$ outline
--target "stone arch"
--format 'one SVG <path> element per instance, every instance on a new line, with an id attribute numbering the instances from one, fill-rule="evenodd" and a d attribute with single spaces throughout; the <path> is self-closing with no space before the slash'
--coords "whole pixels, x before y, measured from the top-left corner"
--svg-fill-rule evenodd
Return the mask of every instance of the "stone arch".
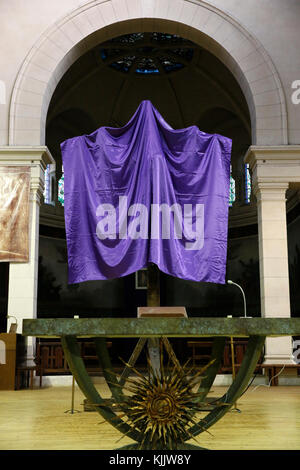
<path id="1" fill-rule="evenodd" d="M 252 136 L 252 144 L 261 145 L 280 145 L 287 144 L 287 123 L 285 99 L 279 76 L 268 54 L 256 38 L 231 16 L 201 0 L 195 2 L 191 0 L 127 0 L 100 0 L 89 2 L 67 15 L 48 29 L 32 48 L 23 63 L 16 80 L 12 95 L 10 110 L 9 145 L 40 145 L 45 143 L 45 126 L 48 107 L 53 93 L 59 81 L 68 68 L 85 52 L 97 44 L 118 35 L 141 31 L 151 31 L 168 32 L 180 35 L 195 42 L 210 51 L 224 63 L 233 74 L 241 87 L 247 101 L 251 118 Z"/>

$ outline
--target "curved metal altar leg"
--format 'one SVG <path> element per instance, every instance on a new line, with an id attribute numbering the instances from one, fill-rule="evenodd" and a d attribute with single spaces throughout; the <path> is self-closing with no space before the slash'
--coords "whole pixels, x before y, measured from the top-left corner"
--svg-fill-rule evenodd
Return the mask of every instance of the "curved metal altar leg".
<path id="1" fill-rule="evenodd" d="M 194 426 L 190 430 L 190 434 L 196 436 L 210 427 L 218 421 L 239 398 L 247 386 L 255 369 L 265 342 L 265 336 L 250 336 L 246 352 L 236 378 L 224 396 L 217 401 L 227 404 L 219 406 L 202 419 Z"/>
<path id="2" fill-rule="evenodd" d="M 86 370 L 85 365 L 81 356 L 79 347 L 75 336 L 62 336 L 61 341 L 64 351 L 65 356 L 69 365 L 70 369 L 78 384 L 81 390 L 90 403 L 97 405 L 104 405 L 105 401 L 100 395 L 94 386 L 91 379 Z M 140 433 L 127 424 L 114 413 L 109 407 L 101 406 L 96 406 L 97 410 L 110 424 L 129 437 L 136 441 L 141 441 L 142 437 Z"/>
<path id="3" fill-rule="evenodd" d="M 217 401 L 225 404 L 218 406 L 190 429 L 186 439 L 187 441 L 192 436 L 196 436 L 210 427 L 214 424 L 225 414 L 241 395 L 247 386 L 254 371 L 262 349 L 265 342 L 265 337 L 259 336 L 250 336 L 246 352 L 241 366 L 235 380 L 230 387 L 225 395 Z M 61 341 L 70 368 L 80 388 L 90 402 L 96 405 L 102 405 L 96 407 L 98 412 L 109 422 L 120 431 L 136 441 L 141 442 L 143 437 L 141 434 L 119 418 L 109 407 L 105 406 L 105 401 L 99 394 L 93 384 L 87 372 L 83 361 L 80 354 L 80 350 L 75 336 L 62 336 Z M 220 355 L 224 342 L 220 339 L 219 341 L 215 340 L 214 344 L 213 355 L 215 355 L 216 359 L 214 368 L 209 369 L 209 374 L 205 380 L 203 394 L 207 394 L 209 388 L 213 382 L 216 372 L 218 369 L 216 362 L 220 360 Z M 109 366 L 105 372 L 110 381 L 112 375 L 109 371 L 111 365 L 106 346 L 103 346 L 103 342 L 97 340 L 98 346 L 98 352 L 103 364 Z M 116 380 L 113 376 L 112 389 L 117 396 Z M 137 447 L 136 444 L 129 445 L 132 449 Z"/>
<path id="4" fill-rule="evenodd" d="M 130 357 L 126 366 L 123 371 L 119 380 L 119 384 L 123 387 L 125 385 L 126 381 L 129 376 L 131 371 L 131 367 L 134 367 L 137 360 L 140 355 L 143 348 L 147 340 L 147 338 L 139 338 L 139 339 L 135 347 L 133 352 Z"/>
<path id="5" fill-rule="evenodd" d="M 226 337 L 218 337 L 214 339 L 211 357 L 209 361 L 214 361 L 208 368 L 205 372 L 205 378 L 201 382 L 198 391 L 201 395 L 199 395 L 199 402 L 203 402 L 209 391 L 212 385 L 219 370 L 223 356 L 226 341 Z"/>
<path id="6" fill-rule="evenodd" d="M 119 385 L 116 375 L 112 373 L 112 369 L 113 370 L 109 354 L 106 343 L 106 338 L 95 338 L 94 342 L 95 344 L 96 352 L 99 361 L 102 368 L 104 377 L 106 382 L 110 389 L 113 397 L 118 401 L 122 400 L 123 394 L 122 388 Z"/>

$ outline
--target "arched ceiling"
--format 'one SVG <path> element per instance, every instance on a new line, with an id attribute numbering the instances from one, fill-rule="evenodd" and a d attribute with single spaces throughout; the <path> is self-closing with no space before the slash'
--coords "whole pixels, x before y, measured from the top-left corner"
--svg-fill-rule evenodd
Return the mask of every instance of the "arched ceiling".
<path id="1" fill-rule="evenodd" d="M 153 33 L 137 33 L 123 36 L 101 44 L 84 54 L 68 71 L 60 82 L 52 98 L 48 112 L 47 123 L 47 144 L 56 159 L 60 160 L 59 143 L 66 138 L 77 135 L 89 133 L 103 125 L 117 127 L 125 125 L 143 99 L 149 99 L 173 128 L 180 128 L 197 124 L 202 131 L 223 133 L 233 139 L 233 155 L 240 152 L 241 147 L 247 148 L 251 141 L 250 119 L 246 101 L 237 82 L 225 66 L 211 54 L 197 45 L 178 36 Z"/>
<path id="2" fill-rule="evenodd" d="M 70 137 L 90 133 L 102 126 L 120 127 L 127 123 L 142 100 L 149 99 L 170 125 L 175 129 L 196 125 L 204 132 L 221 134 L 232 138 L 232 165 L 235 178 L 243 169 L 243 157 L 251 142 L 250 116 L 245 98 L 237 82 L 229 70 L 211 53 L 190 41 L 175 35 L 156 33 L 136 33 L 119 37 L 98 45 L 84 54 L 73 64 L 62 78 L 53 95 L 48 111 L 46 129 L 46 143 L 57 162 L 57 180 L 61 175 L 61 162 L 60 143 Z M 231 210 L 229 223 L 235 226 L 255 223 L 256 215 L 256 205 L 238 207 L 242 204 L 235 204 Z M 64 225 L 62 207 L 55 207 L 57 219 L 62 218 L 60 225 Z"/>

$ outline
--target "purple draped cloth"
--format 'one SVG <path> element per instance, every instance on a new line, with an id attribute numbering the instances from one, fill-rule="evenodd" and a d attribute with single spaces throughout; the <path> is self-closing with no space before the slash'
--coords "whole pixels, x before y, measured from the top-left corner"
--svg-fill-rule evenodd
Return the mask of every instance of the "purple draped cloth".
<path id="1" fill-rule="evenodd" d="M 177 130 L 171 128 L 149 101 L 143 101 L 129 122 L 122 128 L 101 127 L 90 135 L 84 135 L 68 139 L 61 144 L 64 170 L 64 202 L 69 272 L 69 283 L 77 283 L 89 280 L 110 279 L 128 275 L 154 262 L 163 272 L 182 279 L 218 283 L 224 283 L 226 269 L 231 140 L 218 134 L 209 134 L 202 132 L 195 126 Z"/>

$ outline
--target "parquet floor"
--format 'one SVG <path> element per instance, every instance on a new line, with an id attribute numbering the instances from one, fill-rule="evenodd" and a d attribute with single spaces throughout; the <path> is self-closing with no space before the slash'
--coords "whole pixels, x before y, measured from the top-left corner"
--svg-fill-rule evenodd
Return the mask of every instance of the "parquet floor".
<path id="1" fill-rule="evenodd" d="M 42 389 L 11 391 L 0 391 L 0 450 L 109 450 L 117 448 L 131 442 L 129 438 L 124 438 L 117 442 L 121 435 L 114 427 L 107 423 L 100 424 L 104 419 L 95 412 L 84 412 L 82 404 L 84 398 L 80 390 L 76 386 L 75 395 L 75 407 L 80 413 L 65 413 L 71 406 L 71 387 L 51 387 Z M 214 450 L 300 450 L 300 387 L 294 386 L 279 386 L 270 388 L 262 387 L 257 388 L 251 387 L 240 399 L 236 406 L 241 412 L 231 411 L 210 429 L 211 435 L 203 432 L 198 439 L 200 446 Z M 215 387 L 210 396 L 220 396 L 225 392 L 225 387 Z M 109 392 L 105 385 L 100 384 L 96 386 L 103 396 L 109 397 Z"/>

